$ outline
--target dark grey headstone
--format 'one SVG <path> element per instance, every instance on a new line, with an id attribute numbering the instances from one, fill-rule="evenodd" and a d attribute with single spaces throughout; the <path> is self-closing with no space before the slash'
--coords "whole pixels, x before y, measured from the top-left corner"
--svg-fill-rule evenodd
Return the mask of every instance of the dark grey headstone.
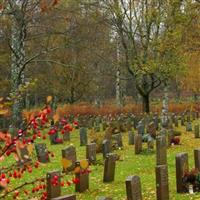
<path id="1" fill-rule="evenodd" d="M 134 145 L 134 133 L 130 131 L 128 133 L 128 144 L 130 145 Z"/>
<path id="2" fill-rule="evenodd" d="M 114 181 L 115 173 L 116 158 L 116 154 L 112 153 L 110 153 L 106 155 L 106 157 L 104 165 L 104 173 L 103 182 L 110 182 Z"/>
<path id="3" fill-rule="evenodd" d="M 186 125 L 186 131 L 191 132 L 192 130 L 192 123 L 191 122 L 187 122 Z"/>
<path id="4" fill-rule="evenodd" d="M 107 154 L 111 152 L 111 144 L 110 140 L 106 139 L 104 140 L 103 141 L 102 146 L 103 158 L 105 158 Z"/>
<path id="5" fill-rule="evenodd" d="M 115 134 L 111 137 L 115 140 L 117 147 L 123 147 L 122 137 L 121 133 L 117 133 L 119 134 Z"/>
<path id="6" fill-rule="evenodd" d="M 168 170 L 166 165 L 159 165 L 155 167 L 156 175 L 156 188 L 157 200 L 169 200 L 169 192 L 168 175 Z"/>
<path id="7" fill-rule="evenodd" d="M 200 135 L 199 124 L 195 124 L 194 128 L 194 132 L 195 138 L 200 138 Z"/>
<path id="8" fill-rule="evenodd" d="M 158 136 L 156 139 L 156 165 L 166 165 L 167 163 L 167 147 L 166 142 L 166 138 L 163 134 L 163 136 Z"/>
<path id="9" fill-rule="evenodd" d="M 70 141 L 70 132 L 66 131 L 65 131 L 63 135 L 63 141 Z"/>
<path id="10" fill-rule="evenodd" d="M 140 154 L 142 151 L 142 135 L 140 134 L 136 134 L 134 138 L 135 146 L 135 154 Z"/>
<path id="11" fill-rule="evenodd" d="M 80 146 L 84 146 L 87 145 L 88 141 L 87 133 L 87 129 L 85 127 L 81 127 L 80 130 L 79 134 L 80 132 Z"/>
<path id="12" fill-rule="evenodd" d="M 59 197 L 61 194 L 61 178 L 60 171 L 53 171 L 48 173 L 47 174 L 46 178 L 47 182 L 47 199 L 50 200 L 53 198 Z M 56 179 L 54 178 L 57 177 L 57 179 L 55 180 L 57 180 L 55 185 L 52 184 L 52 181 Z"/>
<path id="13" fill-rule="evenodd" d="M 200 149 L 194 149 L 194 157 L 195 165 L 195 169 L 198 169 L 200 172 Z"/>
<path id="14" fill-rule="evenodd" d="M 188 158 L 188 154 L 186 153 L 180 153 L 176 155 L 176 181 L 177 191 L 178 193 L 182 193 L 186 192 L 186 189 L 182 179 L 185 173 L 189 171 Z"/>
<path id="15" fill-rule="evenodd" d="M 78 184 L 75 184 L 75 191 L 80 193 L 84 192 L 89 189 L 89 173 L 85 173 L 81 170 L 83 169 L 80 169 L 80 172 L 76 173 L 76 177 L 79 181 Z M 76 163 L 76 167 L 80 167 L 80 161 L 77 161 Z"/>
<path id="16" fill-rule="evenodd" d="M 144 135 L 145 133 L 145 126 L 143 120 L 139 122 L 137 128 L 138 134 Z"/>
<path id="17" fill-rule="evenodd" d="M 72 165 L 71 166 L 67 168 L 65 172 L 72 171 L 73 171 L 75 167 L 75 163 L 77 159 L 76 152 L 76 148 L 74 146 L 70 146 L 64 149 L 62 149 L 62 158 L 64 158 L 68 160 L 72 161 Z"/>
<path id="18" fill-rule="evenodd" d="M 126 188 L 127 200 L 142 200 L 142 196 L 141 185 L 140 178 L 137 176 L 131 176 L 127 177 L 125 184 L 126 182 Z"/>
<path id="19" fill-rule="evenodd" d="M 96 143 L 90 143 L 92 144 L 87 144 L 86 147 L 86 160 L 87 158 L 90 163 L 95 163 L 96 161 Z"/>
<path id="20" fill-rule="evenodd" d="M 42 163 L 46 163 L 50 162 L 48 151 L 45 143 L 36 143 L 35 146 L 36 153 L 37 155 L 38 161 Z"/>

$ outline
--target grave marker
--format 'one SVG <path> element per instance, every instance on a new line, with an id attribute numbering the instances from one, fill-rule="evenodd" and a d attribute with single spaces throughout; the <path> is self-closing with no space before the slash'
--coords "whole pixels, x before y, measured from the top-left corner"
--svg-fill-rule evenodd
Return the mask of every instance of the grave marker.
<path id="1" fill-rule="evenodd" d="M 80 169 L 78 170 L 80 171 L 76 172 L 76 179 L 78 179 L 79 180 L 77 184 L 75 184 L 75 191 L 80 193 L 84 192 L 89 189 L 89 174 L 88 172 L 84 172 L 84 170 L 86 170 L 88 168 L 89 164 L 90 163 L 87 164 L 88 160 L 87 162 L 87 160 L 83 160 L 81 161 L 77 161 L 76 164 L 76 168 Z M 82 163 L 85 163 L 88 165 L 86 166 L 82 166 Z"/>
<path id="2" fill-rule="evenodd" d="M 163 134 L 162 136 L 158 136 L 156 139 L 156 165 L 163 165 L 167 164 L 167 151 L 166 142 L 166 138 Z"/>
<path id="3" fill-rule="evenodd" d="M 73 171 L 75 167 L 75 163 L 77 159 L 76 154 L 76 148 L 74 146 L 70 146 L 64 149 L 62 149 L 62 158 L 66 160 L 67 162 L 72 163 L 67 165 L 69 165 L 66 169 L 65 171 L 65 169 L 63 170 L 64 172 Z"/>
<path id="4" fill-rule="evenodd" d="M 134 133 L 131 131 L 129 131 L 128 134 L 128 144 L 130 145 L 134 145 Z"/>
<path id="5" fill-rule="evenodd" d="M 86 159 L 88 159 L 90 163 L 95 163 L 96 161 L 96 143 L 90 143 L 92 144 L 87 144 L 86 147 Z"/>
<path id="6" fill-rule="evenodd" d="M 177 191 L 178 193 L 182 193 L 186 192 L 186 189 L 184 184 L 182 180 L 183 177 L 185 173 L 189 171 L 188 158 L 188 154 L 186 153 L 178 153 L 176 156 L 176 181 Z"/>
<path id="7" fill-rule="evenodd" d="M 135 144 L 135 154 L 140 154 L 142 151 L 142 135 L 140 134 L 136 134 L 134 138 Z"/>
<path id="8" fill-rule="evenodd" d="M 47 173 L 46 179 L 47 181 L 47 200 L 51 200 L 53 198 L 59 197 L 61 194 L 61 185 L 60 187 L 61 182 L 61 178 L 60 171 L 54 171 Z M 52 184 L 53 181 L 57 182 L 54 184 Z"/>
<path id="9" fill-rule="evenodd" d="M 45 143 L 36 143 L 35 146 L 36 153 L 37 155 L 38 161 L 42 163 L 46 163 L 50 162 L 48 151 Z"/>
<path id="10" fill-rule="evenodd" d="M 155 167 L 156 175 L 156 188 L 157 200 L 169 200 L 169 192 L 168 175 L 168 170 L 166 165 L 159 165 Z"/>
<path id="11" fill-rule="evenodd" d="M 127 177 L 125 184 L 126 182 L 126 188 L 127 200 L 142 200 L 141 184 L 140 179 L 138 176 L 131 176 Z"/>
<path id="12" fill-rule="evenodd" d="M 115 174 L 116 158 L 116 154 L 112 153 L 110 153 L 106 155 L 106 157 L 104 165 L 104 171 L 103 182 L 110 182 L 114 181 Z"/>
<path id="13" fill-rule="evenodd" d="M 194 149 L 194 157 L 195 165 L 195 169 L 198 169 L 200 172 L 200 149 Z"/>
<path id="14" fill-rule="evenodd" d="M 79 132 L 80 134 L 80 146 L 85 146 L 87 144 L 88 140 L 87 133 L 87 129 L 85 127 L 81 127 L 79 131 L 81 132 Z"/>

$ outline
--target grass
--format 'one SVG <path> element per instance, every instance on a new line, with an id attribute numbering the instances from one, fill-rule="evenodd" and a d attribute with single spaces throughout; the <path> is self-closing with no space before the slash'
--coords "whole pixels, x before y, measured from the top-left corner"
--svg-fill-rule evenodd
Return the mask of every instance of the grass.
<path id="1" fill-rule="evenodd" d="M 106 184 L 102 182 L 103 176 L 103 165 L 99 165 L 91 166 L 92 172 L 90 175 L 90 187 L 89 191 L 81 194 L 77 194 L 79 200 L 95 200 L 99 196 L 109 196 L 116 200 L 126 200 L 125 180 L 127 176 L 132 175 L 137 175 L 141 178 L 143 198 L 145 200 L 152 200 L 156 199 L 155 168 L 155 152 L 148 152 L 144 143 L 144 150 L 142 154 L 138 155 L 134 154 L 134 145 L 128 145 L 128 137 L 127 133 L 123 133 L 123 142 L 124 146 L 123 150 L 117 150 L 116 152 L 121 156 L 121 160 L 116 162 L 116 166 L 115 181 L 111 183 Z M 177 146 L 173 146 L 168 149 L 168 166 L 169 180 L 170 196 L 170 200 L 194 200 L 200 199 L 200 194 L 188 195 L 190 194 L 177 194 L 176 191 L 175 166 L 175 157 L 177 153 L 182 152 L 187 152 L 189 156 L 189 164 L 192 169 L 194 165 L 193 149 L 200 147 L 200 139 L 195 139 L 193 132 L 185 132 L 185 127 L 180 127 L 176 129 L 182 132 L 181 139 L 181 145 Z M 54 170 L 62 170 L 61 161 L 61 150 L 71 144 L 75 145 L 77 150 L 77 155 L 78 159 L 85 159 L 85 147 L 79 147 L 79 139 L 78 130 L 71 132 L 71 142 L 60 145 L 50 145 L 48 140 L 45 140 L 50 151 L 54 152 L 55 157 L 51 158 L 51 162 L 49 164 L 41 165 L 39 169 L 33 169 L 33 172 L 31 174 L 27 173 L 24 174 L 24 178 L 20 179 L 12 179 L 10 185 L 11 189 L 18 185 L 36 178 L 45 176 L 47 172 Z M 62 194 L 69 194 L 74 193 L 74 185 L 67 187 L 63 187 Z M 8 166 L 13 162 L 13 158 L 9 157 L 4 160 L 0 165 Z M 102 164 L 102 154 L 97 154 L 97 158 Z M 20 195 L 18 199 L 26 199 L 25 195 Z M 67 175 L 65 180 L 71 180 L 72 176 Z M 9 195 L 6 200 L 12 199 L 12 195 Z M 39 138 L 37 142 L 43 142 L 45 141 Z M 30 185 L 28 188 L 29 189 L 33 188 Z"/>

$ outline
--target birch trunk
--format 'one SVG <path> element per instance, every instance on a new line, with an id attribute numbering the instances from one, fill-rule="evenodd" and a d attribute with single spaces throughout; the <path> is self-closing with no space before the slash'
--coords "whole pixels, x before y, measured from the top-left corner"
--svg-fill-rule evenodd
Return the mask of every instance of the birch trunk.
<path id="1" fill-rule="evenodd" d="M 11 17 L 11 46 L 11 89 L 12 93 L 17 94 L 19 89 L 19 87 L 24 81 L 24 77 L 23 68 L 25 60 L 25 48 L 26 28 L 25 18 L 24 14 L 20 8 L 21 8 L 20 3 L 13 0 L 12 3 L 12 7 L 13 13 Z M 22 120 L 22 116 L 23 104 L 24 100 L 23 97 L 20 97 L 15 100 L 12 107 L 12 122 L 14 127 L 18 128 Z"/>

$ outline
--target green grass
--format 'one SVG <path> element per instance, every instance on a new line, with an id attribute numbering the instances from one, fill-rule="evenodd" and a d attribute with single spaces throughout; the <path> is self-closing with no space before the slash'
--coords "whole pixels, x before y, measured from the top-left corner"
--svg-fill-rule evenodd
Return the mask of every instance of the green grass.
<path id="1" fill-rule="evenodd" d="M 123 150 L 117 150 L 116 152 L 121 155 L 121 160 L 116 162 L 116 170 L 115 181 L 111 183 L 107 184 L 103 183 L 103 165 L 91 166 L 92 172 L 90 175 L 90 187 L 89 191 L 81 194 L 77 194 L 79 200 L 95 200 L 99 196 L 111 196 L 115 200 L 126 200 L 125 181 L 126 177 L 130 175 L 136 175 L 140 176 L 142 185 L 143 199 L 146 200 L 152 200 L 156 199 L 155 174 L 155 152 L 148 152 L 144 144 L 144 152 L 140 155 L 134 155 L 134 145 L 128 145 L 128 138 L 127 133 L 123 133 L 123 140 L 124 146 Z M 189 155 L 189 164 L 192 169 L 194 165 L 193 150 L 196 148 L 200 147 L 200 139 L 194 139 L 194 134 L 191 132 L 185 133 L 185 127 L 180 127 L 176 129 L 182 131 L 181 140 L 182 144 L 178 146 L 174 146 L 168 149 L 168 164 L 169 180 L 170 196 L 170 200 L 187 200 L 189 199 L 194 200 L 200 199 L 200 194 L 188 195 L 190 194 L 177 194 L 176 191 L 175 166 L 175 157 L 177 153 L 182 152 L 187 152 Z M 71 134 L 71 142 L 60 145 L 50 145 L 48 140 L 44 141 L 47 143 L 49 150 L 55 153 L 55 157 L 51 158 L 51 162 L 45 165 L 41 165 L 39 169 L 33 169 L 33 172 L 30 174 L 26 172 L 23 179 L 12 180 L 10 184 L 11 189 L 24 182 L 40 177 L 44 177 L 47 172 L 54 170 L 62 170 L 61 161 L 61 149 L 67 147 L 70 143 L 74 144 L 77 148 L 77 155 L 78 159 L 85 159 L 85 147 L 79 147 L 79 138 L 78 131 L 73 131 Z M 62 188 L 62 194 L 70 194 L 74 192 L 74 185 L 67 187 Z M 9 166 L 13 161 L 12 157 L 10 157 L 5 159 L 5 160 L 1 165 Z M 102 154 L 98 154 L 97 159 L 102 163 Z M 20 195 L 19 199 L 27 199 L 27 197 Z M 72 176 L 68 175 L 65 180 L 69 179 L 70 181 Z M 8 199 L 12 199 L 12 194 L 5 198 Z M 38 139 L 37 143 L 38 142 L 45 142 L 42 140 Z M 30 185 L 27 189 L 31 189 Z"/>

